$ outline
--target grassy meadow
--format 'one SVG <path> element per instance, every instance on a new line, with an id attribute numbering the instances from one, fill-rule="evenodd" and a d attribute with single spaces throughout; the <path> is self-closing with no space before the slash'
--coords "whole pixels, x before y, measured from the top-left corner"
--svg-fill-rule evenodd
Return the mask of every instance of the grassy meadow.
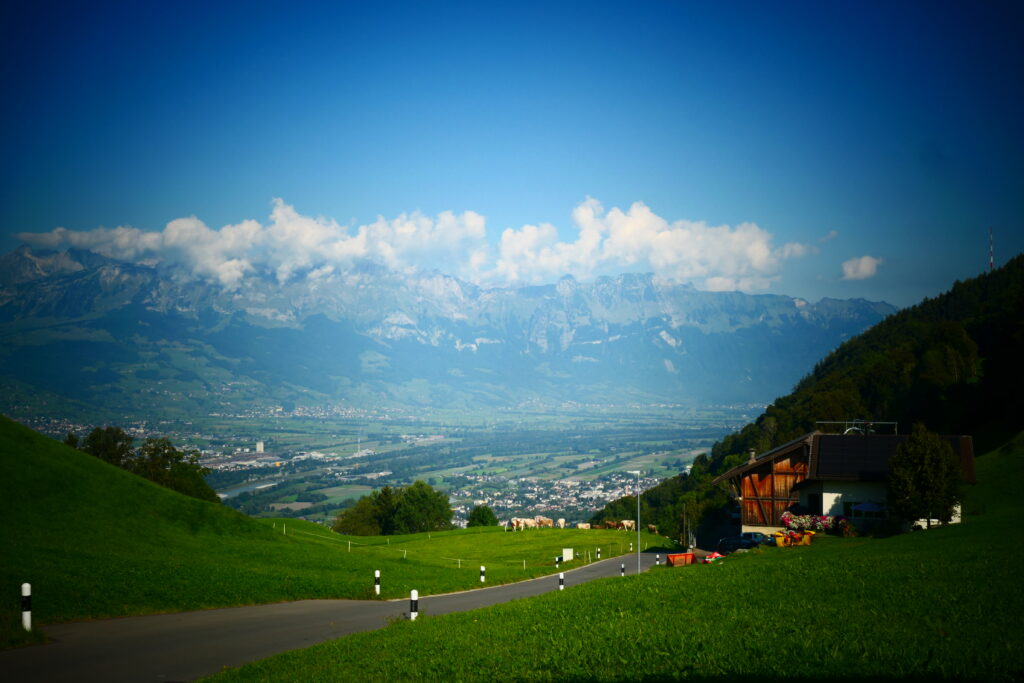
<path id="1" fill-rule="evenodd" d="M 1024 507 L 1015 489 L 1024 476 L 1024 436 L 1015 441 L 977 460 L 979 483 L 968 492 L 965 523 L 885 539 L 820 537 L 809 547 L 767 548 L 731 557 L 719 564 L 679 568 L 658 568 L 638 577 L 606 579 L 533 598 L 466 613 L 422 618 L 272 657 L 213 677 L 213 681 L 448 680 L 631 680 L 671 678 L 709 678 L 847 680 L 911 678 L 921 680 L 1020 680 L 1024 674 L 1024 594 L 1018 588 L 1024 553 L 1016 529 Z"/>
<path id="2" fill-rule="evenodd" d="M 289 519 L 253 520 L 223 506 L 183 497 L 40 435 L 0 417 L 0 559 L 0 647 L 39 640 L 39 633 L 25 634 L 20 625 L 20 583 L 29 582 L 33 588 L 33 616 L 35 624 L 316 598 L 373 598 L 373 572 L 382 570 L 382 599 L 407 596 L 412 587 L 426 595 L 479 587 L 479 565 L 486 565 L 488 584 L 511 582 L 555 572 L 554 559 L 567 546 L 584 555 L 600 546 L 605 557 L 627 551 L 636 535 L 619 531 L 541 530 L 513 533 L 496 528 L 389 537 L 343 537 L 315 524 Z M 665 540 L 644 533 L 644 544 L 655 544 Z M 580 566 L 585 558 L 562 567 Z"/>

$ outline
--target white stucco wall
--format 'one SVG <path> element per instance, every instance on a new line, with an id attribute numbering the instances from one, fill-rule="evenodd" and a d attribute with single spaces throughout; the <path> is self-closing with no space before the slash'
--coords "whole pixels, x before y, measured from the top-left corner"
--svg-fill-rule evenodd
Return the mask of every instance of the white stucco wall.
<path id="1" fill-rule="evenodd" d="M 800 497 L 801 504 L 809 507 L 809 494 L 820 493 L 822 496 L 822 511 L 823 515 L 836 516 L 844 514 L 843 506 L 845 502 L 864 503 L 870 502 L 886 506 L 887 499 L 885 483 L 879 482 L 829 482 L 816 482 L 801 490 Z M 961 522 L 960 513 L 960 505 L 955 508 L 951 523 L 957 523 Z M 914 524 L 924 527 L 928 521 L 922 519 Z M 942 524 L 937 520 L 932 520 L 932 525 L 936 526 Z"/>
<path id="2" fill-rule="evenodd" d="M 886 501 L 886 492 L 884 483 L 858 482 L 844 482 L 829 481 L 818 482 L 801 490 L 800 495 L 800 504 L 809 507 L 809 494 L 820 493 L 822 497 L 822 514 L 830 516 L 843 515 L 843 504 L 847 502 L 864 503 L 870 502 L 885 505 Z"/>

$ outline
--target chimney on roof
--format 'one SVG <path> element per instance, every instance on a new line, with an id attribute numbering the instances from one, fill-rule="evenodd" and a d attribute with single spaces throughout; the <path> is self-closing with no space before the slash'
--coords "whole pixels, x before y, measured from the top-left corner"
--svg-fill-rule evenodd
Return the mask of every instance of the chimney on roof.
<path id="1" fill-rule="evenodd" d="M 751 448 L 748 452 L 749 457 L 748 458 L 748 463 L 752 463 L 756 461 L 756 456 L 755 449 Z"/>

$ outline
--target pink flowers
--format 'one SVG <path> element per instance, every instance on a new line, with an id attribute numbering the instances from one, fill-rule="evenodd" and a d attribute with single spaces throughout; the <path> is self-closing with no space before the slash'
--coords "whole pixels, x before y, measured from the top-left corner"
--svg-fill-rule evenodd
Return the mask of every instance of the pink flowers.
<path id="1" fill-rule="evenodd" d="M 788 530 L 795 531 L 801 531 L 810 530 L 818 532 L 826 532 L 832 530 L 841 530 L 846 521 L 844 517 L 840 516 L 814 515 L 795 515 L 787 511 L 782 514 L 781 519 L 782 523 Z"/>

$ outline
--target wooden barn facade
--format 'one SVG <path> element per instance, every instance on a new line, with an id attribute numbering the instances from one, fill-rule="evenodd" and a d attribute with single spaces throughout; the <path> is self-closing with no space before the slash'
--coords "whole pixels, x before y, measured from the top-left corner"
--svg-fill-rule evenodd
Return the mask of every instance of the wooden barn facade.
<path id="1" fill-rule="evenodd" d="M 751 454 L 750 460 L 716 478 L 715 483 L 727 481 L 733 485 L 740 507 L 742 531 L 768 531 L 782 528 L 781 515 L 788 510 L 805 514 L 859 516 L 861 510 L 876 510 L 885 506 L 886 497 L 885 482 L 888 472 L 888 461 L 908 435 L 844 434 L 828 434 L 812 432 L 760 455 Z M 959 457 L 966 481 L 974 482 L 973 444 L 970 436 L 943 436 Z"/>

